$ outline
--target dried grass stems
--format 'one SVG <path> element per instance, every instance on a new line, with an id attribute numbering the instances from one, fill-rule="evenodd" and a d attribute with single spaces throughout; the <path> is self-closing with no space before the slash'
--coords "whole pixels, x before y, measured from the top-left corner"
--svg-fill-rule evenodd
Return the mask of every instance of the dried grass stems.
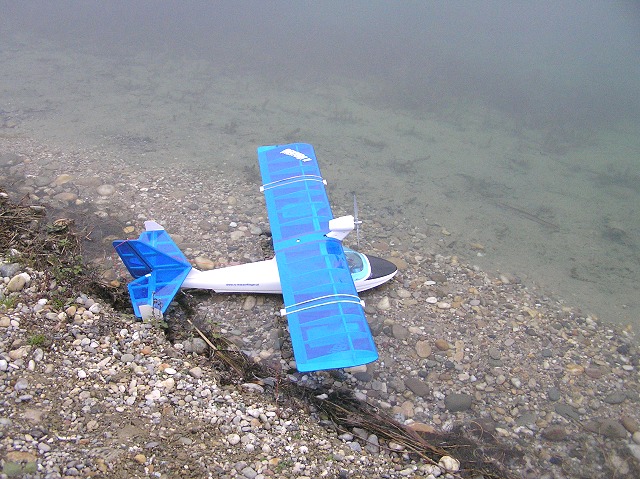
<path id="1" fill-rule="evenodd" d="M 193 331 L 210 346 L 210 358 L 227 381 L 236 383 L 255 382 L 271 390 L 277 402 L 287 403 L 313 411 L 329 419 L 339 431 L 352 432 L 354 428 L 360 428 L 384 440 L 401 446 L 403 451 L 429 464 L 437 464 L 442 456 L 450 455 L 461 462 L 460 472 L 452 476 L 491 479 L 508 479 L 512 477 L 499 463 L 518 454 L 500 447 L 493 436 L 488 437 L 488 443 L 480 445 L 464 436 L 462 430 L 452 433 L 425 433 L 414 430 L 400 423 L 374 406 L 355 397 L 352 391 L 347 389 L 329 390 L 321 386 L 314 388 L 292 381 L 275 366 L 256 362 L 249 358 L 232 343 L 213 331 L 207 319 L 192 317 L 187 321 L 193 326 Z M 184 297 L 178 302 L 186 308 L 187 314 L 195 312 Z M 391 450 L 387 445 L 378 444 L 382 449 Z"/>
<path id="2" fill-rule="evenodd" d="M 97 268 L 88 264 L 84 261 L 82 249 L 83 243 L 90 236 L 84 231 L 79 231 L 74 220 L 66 217 L 48 218 L 48 209 L 41 205 L 29 203 L 28 197 L 23 197 L 19 203 L 12 202 L 8 194 L 0 189 L 0 253 L 10 259 L 45 273 L 51 284 L 52 300 L 59 306 L 72 301 L 75 295 L 83 292 L 97 295 L 113 304 L 119 302 L 123 304 L 124 294 L 128 300 L 126 292 L 119 291 L 102 281 Z"/>

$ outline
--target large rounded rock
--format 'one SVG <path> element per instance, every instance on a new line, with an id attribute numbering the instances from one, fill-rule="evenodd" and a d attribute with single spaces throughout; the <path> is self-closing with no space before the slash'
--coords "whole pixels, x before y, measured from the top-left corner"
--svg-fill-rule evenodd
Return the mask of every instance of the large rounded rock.
<path id="1" fill-rule="evenodd" d="M 211 270 L 215 268 L 215 262 L 208 258 L 203 256 L 197 256 L 194 261 L 197 268 L 203 271 Z"/>
<path id="2" fill-rule="evenodd" d="M 115 186 L 110 184 L 101 184 L 97 189 L 97 193 L 101 196 L 110 196 L 114 194 L 116 190 Z"/>
<path id="3" fill-rule="evenodd" d="M 430 356 L 432 352 L 432 349 L 428 341 L 423 340 L 419 340 L 416 344 L 416 352 L 420 358 L 426 358 Z"/>
<path id="4" fill-rule="evenodd" d="M 405 386 L 413 392 L 417 396 L 425 398 L 429 396 L 431 392 L 429 385 L 425 382 L 418 378 L 410 377 L 405 380 Z"/>
<path id="5" fill-rule="evenodd" d="M 14 292 L 21 291 L 31 280 L 30 276 L 26 273 L 21 273 L 11 278 L 11 279 L 5 288 L 10 292 Z"/>
<path id="6" fill-rule="evenodd" d="M 471 408 L 473 399 L 470 395 L 461 393 L 452 393 L 447 396 L 444 401 L 446 409 L 451 412 L 456 412 L 465 411 Z"/>
<path id="7" fill-rule="evenodd" d="M 547 440 L 556 442 L 565 440 L 567 436 L 567 430 L 563 426 L 559 425 L 553 425 L 546 428 L 542 431 L 542 437 Z"/>

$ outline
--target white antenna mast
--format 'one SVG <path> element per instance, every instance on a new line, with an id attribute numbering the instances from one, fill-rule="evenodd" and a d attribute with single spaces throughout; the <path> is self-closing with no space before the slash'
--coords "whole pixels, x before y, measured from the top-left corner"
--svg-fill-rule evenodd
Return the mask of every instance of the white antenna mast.
<path id="1" fill-rule="evenodd" d="M 358 219 L 358 207 L 355 192 L 353 196 L 354 200 L 354 223 L 356 231 L 356 241 L 358 248 L 359 246 L 359 232 L 360 228 L 359 227 L 361 223 L 362 225 L 362 221 Z"/>

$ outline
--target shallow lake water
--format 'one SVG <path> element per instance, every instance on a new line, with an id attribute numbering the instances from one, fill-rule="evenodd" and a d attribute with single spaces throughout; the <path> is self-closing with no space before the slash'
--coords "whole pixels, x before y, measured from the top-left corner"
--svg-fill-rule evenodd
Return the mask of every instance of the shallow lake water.
<path id="1" fill-rule="evenodd" d="M 95 148 L 153 170 L 176 164 L 190 169 L 220 171 L 228 177 L 255 184 L 257 198 L 259 177 L 255 150 L 259 145 L 296 142 L 313 143 L 328 186 L 335 213 L 350 213 L 355 193 L 365 236 L 367 220 L 410 224 L 438 236 L 449 252 L 496 275 L 534 287 L 609 322 L 640 329 L 640 145 L 639 124 L 620 121 L 598 129 L 519 123 L 503 112 L 464 98 L 452 98 L 419 108 L 388 96 L 388 86 L 371 79 L 361 80 L 335 77 L 283 80 L 240 69 L 222 69 L 206 59 L 160 51 L 113 55 L 39 39 L 15 31 L 3 34 L 0 79 L 0 135 L 28 137 L 57 149 Z M 384 216 L 369 219 L 368 209 Z"/>

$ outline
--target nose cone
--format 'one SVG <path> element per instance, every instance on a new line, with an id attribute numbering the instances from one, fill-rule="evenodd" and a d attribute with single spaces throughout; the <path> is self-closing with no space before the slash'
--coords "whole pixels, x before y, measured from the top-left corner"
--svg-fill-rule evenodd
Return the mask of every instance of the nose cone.
<path id="1" fill-rule="evenodd" d="M 389 261 L 375 256 L 366 255 L 369 261 L 371 268 L 371 273 L 368 279 L 388 278 L 389 279 L 397 273 L 397 269 L 396 265 Z"/>

